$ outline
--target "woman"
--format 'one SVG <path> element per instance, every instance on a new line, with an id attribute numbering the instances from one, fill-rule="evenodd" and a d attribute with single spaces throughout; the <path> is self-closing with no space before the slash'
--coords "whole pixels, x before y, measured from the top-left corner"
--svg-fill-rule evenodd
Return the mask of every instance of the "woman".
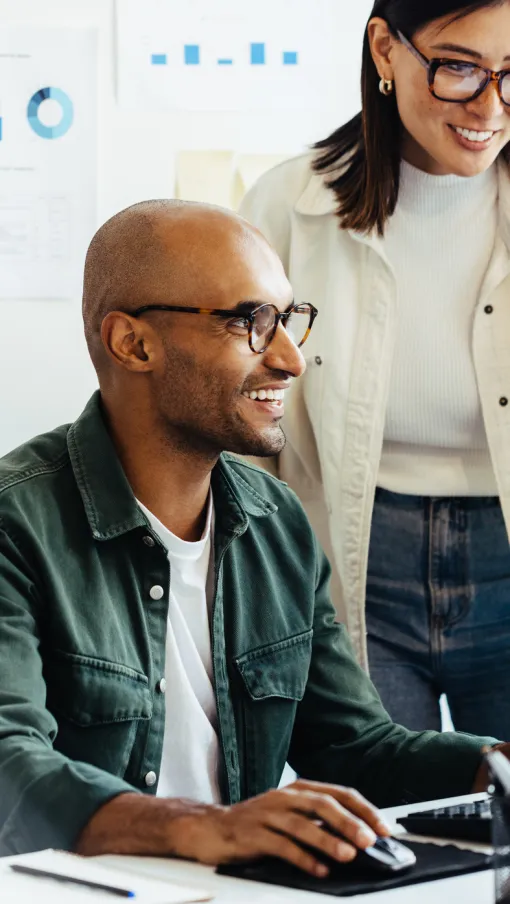
<path id="1" fill-rule="evenodd" d="M 321 312 L 307 347 L 307 372 L 291 391 L 286 406 L 287 446 L 279 461 L 279 474 L 299 493 L 334 565 L 333 596 L 362 661 L 369 669 L 392 718 L 414 729 L 440 728 L 440 695 L 447 694 L 455 728 L 470 732 L 510 738 L 510 203 L 510 2 L 459 3 L 451 0 L 377 0 L 365 36 L 362 79 L 363 112 L 315 147 L 314 153 L 284 164 L 263 177 L 243 202 L 242 213 L 265 233 L 283 259 L 297 299 L 313 301 Z"/>

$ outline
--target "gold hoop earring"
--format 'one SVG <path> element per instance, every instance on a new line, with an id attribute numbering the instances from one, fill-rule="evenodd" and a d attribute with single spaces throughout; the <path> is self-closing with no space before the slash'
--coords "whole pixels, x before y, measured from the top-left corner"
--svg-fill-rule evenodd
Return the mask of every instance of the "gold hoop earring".
<path id="1" fill-rule="evenodd" d="M 385 96 L 389 96 L 393 93 L 394 89 L 394 85 L 393 80 L 389 80 L 381 78 L 379 85 L 379 89 L 381 93 Z"/>

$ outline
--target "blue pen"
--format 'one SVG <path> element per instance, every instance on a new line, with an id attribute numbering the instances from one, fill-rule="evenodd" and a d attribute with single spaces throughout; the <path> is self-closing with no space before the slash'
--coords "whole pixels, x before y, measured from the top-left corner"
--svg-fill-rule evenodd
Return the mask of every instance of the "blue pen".
<path id="1" fill-rule="evenodd" d="M 50 878 L 54 880 L 84 886 L 93 889 L 102 891 L 123 897 L 132 898 L 136 897 L 135 892 L 113 886 L 99 883 L 92 880 L 87 880 L 48 871 L 15 863 L 10 865 L 10 868 L 16 872 L 44 878 Z"/>

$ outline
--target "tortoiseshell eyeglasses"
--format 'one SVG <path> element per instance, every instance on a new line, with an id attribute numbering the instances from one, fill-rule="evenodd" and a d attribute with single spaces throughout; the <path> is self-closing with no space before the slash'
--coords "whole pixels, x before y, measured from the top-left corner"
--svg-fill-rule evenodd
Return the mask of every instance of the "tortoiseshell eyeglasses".
<path id="1" fill-rule="evenodd" d="M 232 310 L 168 305 L 146 305 L 132 311 L 126 311 L 134 318 L 151 311 L 166 311 L 213 316 L 228 320 L 227 328 L 234 334 L 247 336 L 250 348 L 257 355 L 265 352 L 274 338 L 279 324 L 283 325 L 293 342 L 300 348 L 307 340 L 318 312 L 311 303 L 293 304 L 284 312 L 280 312 L 275 305 L 269 303 L 257 305 L 249 302 L 239 304 L 237 309 Z M 244 311 L 243 307 L 251 306 L 252 311 Z"/>
<path id="2" fill-rule="evenodd" d="M 500 100 L 506 106 L 510 106 L 510 69 L 494 71 L 468 61 L 453 59 L 439 58 L 429 59 L 420 52 L 414 45 L 401 31 L 397 31 L 397 35 L 400 41 L 427 71 L 429 88 L 432 95 L 438 100 L 453 103 L 466 103 L 476 99 L 483 93 L 491 82 L 497 83 Z"/>

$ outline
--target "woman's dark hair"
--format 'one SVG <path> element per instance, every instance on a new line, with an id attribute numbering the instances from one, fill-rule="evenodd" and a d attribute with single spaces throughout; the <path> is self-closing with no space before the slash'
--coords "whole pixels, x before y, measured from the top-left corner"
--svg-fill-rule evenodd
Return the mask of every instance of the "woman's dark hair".
<path id="1" fill-rule="evenodd" d="M 362 68 L 362 112 L 314 147 L 320 151 L 313 164 L 315 172 L 326 175 L 328 185 L 335 193 L 338 200 L 338 214 L 342 228 L 365 233 L 376 227 L 381 235 L 387 220 L 394 212 L 398 198 L 400 176 L 402 127 L 395 96 L 383 96 L 379 90 L 379 77 L 371 53 L 367 30 L 364 38 Z M 471 3 L 454 0 L 375 0 L 370 19 L 376 16 L 385 19 L 394 35 L 398 30 L 411 39 L 418 30 L 437 19 L 450 16 L 453 22 L 483 8 L 503 5 L 506 0 L 480 0 Z M 510 146 L 501 152 L 510 164 Z"/>

